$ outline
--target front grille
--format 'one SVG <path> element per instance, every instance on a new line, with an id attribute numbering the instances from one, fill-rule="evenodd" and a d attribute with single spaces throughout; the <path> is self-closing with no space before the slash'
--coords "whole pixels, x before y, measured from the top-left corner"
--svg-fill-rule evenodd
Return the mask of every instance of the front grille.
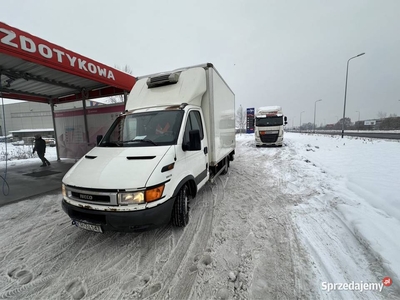
<path id="1" fill-rule="evenodd" d="M 260 138 L 263 143 L 273 143 L 277 141 L 279 135 L 277 134 L 266 134 L 264 135 L 260 135 Z"/>
<path id="2" fill-rule="evenodd" d="M 98 202 L 109 203 L 110 201 L 110 197 L 105 195 L 98 195 L 82 193 L 72 191 L 71 194 L 74 198 L 81 200 L 93 202 Z"/>

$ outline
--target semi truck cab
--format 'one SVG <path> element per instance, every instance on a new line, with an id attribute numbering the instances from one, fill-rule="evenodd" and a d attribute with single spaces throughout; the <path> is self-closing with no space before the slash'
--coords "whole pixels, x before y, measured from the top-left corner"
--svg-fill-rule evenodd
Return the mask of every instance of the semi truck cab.
<path id="1" fill-rule="evenodd" d="M 283 115 L 282 108 L 279 106 L 271 106 L 267 107 L 262 107 L 258 108 L 255 117 L 254 127 L 255 129 L 255 139 L 256 147 L 265 146 L 276 146 L 280 147 L 283 145 L 284 127 L 287 123 L 287 117 Z"/>

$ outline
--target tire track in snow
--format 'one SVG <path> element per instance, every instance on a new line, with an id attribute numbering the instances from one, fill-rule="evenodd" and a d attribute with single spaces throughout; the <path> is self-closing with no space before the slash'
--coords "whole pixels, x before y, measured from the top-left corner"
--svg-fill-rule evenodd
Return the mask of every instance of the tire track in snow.
<path id="1" fill-rule="evenodd" d="M 198 193 L 197 198 L 191 201 L 191 212 L 189 224 L 184 228 L 174 228 L 174 231 L 180 232 L 179 238 L 172 250 L 169 259 L 164 265 L 159 273 L 157 273 L 149 284 L 141 291 L 140 296 L 141 299 L 147 298 L 152 299 L 179 299 L 172 296 L 181 292 L 170 288 L 177 283 L 183 287 L 184 294 L 190 293 L 193 278 L 190 280 L 186 281 L 187 277 L 182 276 L 182 274 L 189 274 L 187 265 L 191 263 L 190 258 L 192 254 L 194 244 L 199 245 L 207 244 L 207 240 L 202 240 L 207 238 L 207 234 L 211 229 L 213 205 L 208 203 L 209 199 L 206 199 L 210 189 L 210 184 L 208 184 Z M 207 218 L 207 215 L 212 216 Z"/>
<path id="2" fill-rule="evenodd" d="M 273 289 L 267 289 L 267 293 L 268 297 L 287 299 L 296 298 L 308 298 L 313 297 L 313 290 L 310 291 L 310 272 L 306 267 L 309 263 L 306 257 L 306 253 L 296 236 L 296 233 L 290 215 L 290 210 L 292 206 L 297 204 L 285 191 L 286 182 L 285 176 L 292 173 L 287 171 L 291 168 L 292 162 L 290 158 L 294 152 L 292 148 L 286 146 L 271 154 L 271 160 L 267 161 L 267 169 L 276 169 L 275 177 L 269 190 L 269 194 L 272 195 L 271 200 L 268 205 L 274 216 L 270 216 L 268 224 L 274 223 L 272 233 L 272 241 L 271 248 L 273 249 L 271 254 L 278 253 L 278 257 L 272 262 L 269 255 L 263 257 L 268 261 L 264 261 L 264 265 L 273 265 L 275 269 L 271 272 L 276 275 Z M 258 189 L 262 190 L 261 185 Z"/>
<path id="3" fill-rule="evenodd" d="M 214 215 L 214 208 L 215 202 L 224 197 L 224 189 L 221 187 L 223 182 L 219 176 L 216 183 L 212 184 L 208 184 L 207 188 L 202 192 L 200 201 L 195 209 L 200 210 L 205 209 L 203 213 L 196 229 L 196 235 L 188 251 L 189 254 L 181 266 L 178 272 L 179 276 L 172 283 L 173 288 L 169 290 L 168 296 L 172 299 L 190 299 L 191 291 L 197 277 L 197 274 L 212 263 L 212 259 L 206 249 L 211 234 Z"/>
<path id="4" fill-rule="evenodd" d="M 295 233 L 292 226 L 286 206 L 290 206 L 293 202 L 282 195 L 278 180 L 280 160 L 285 148 L 255 148 L 253 142 L 245 141 L 240 149 L 244 152 L 238 152 L 235 159 L 235 164 L 232 164 L 230 180 L 226 187 L 225 195 L 228 200 L 220 207 L 216 206 L 216 218 L 213 241 L 209 246 L 212 250 L 211 256 L 216 252 L 228 254 L 225 259 L 216 261 L 216 266 L 205 270 L 204 274 L 198 278 L 198 283 L 195 287 L 196 293 L 194 299 L 198 298 L 243 299 L 293 298 L 304 295 L 309 296 L 313 295 L 309 290 L 308 278 L 295 282 L 295 274 L 301 274 L 307 261 L 302 260 L 298 263 L 294 263 L 298 258 L 295 253 L 301 248 L 298 242 L 294 237 Z M 264 167 L 277 173 L 264 173 Z M 205 290 L 206 283 L 210 291 Z M 240 186 L 240 191 L 235 187 Z"/>
<path id="5" fill-rule="evenodd" d="M 52 248 L 38 253 L 40 255 L 33 255 L 25 250 L 24 246 L 16 253 L 14 257 L 7 257 L 8 263 L 9 265 L 19 267 L 23 261 L 29 267 L 24 271 L 32 274 L 30 282 L 27 282 L 25 285 L 18 287 L 18 282 L 15 282 L 12 286 L 12 291 L 8 288 L 8 292 L 5 294 L 17 299 L 22 299 L 26 295 L 33 295 L 38 292 L 39 292 L 55 280 L 56 276 L 53 271 L 57 271 L 63 266 L 56 260 L 55 265 L 59 265 L 59 268 L 54 268 L 51 258 L 66 252 L 63 244 L 56 243 Z M 49 203 L 43 205 L 46 200 L 40 202 L 36 209 L 30 210 L 28 206 L 26 210 L 35 212 L 28 221 L 38 218 L 37 226 L 33 226 L 31 231 L 21 232 L 18 233 L 18 238 L 25 241 L 25 245 L 29 245 L 29 249 L 36 249 L 39 251 L 43 250 L 44 242 L 48 233 L 45 229 L 47 221 L 42 220 L 36 213 L 42 211 L 38 208 L 43 208 L 42 212 L 52 210 L 53 204 Z M 16 235 L 12 227 L 10 232 L 6 233 L 10 236 Z M 29 202 L 30 205 L 35 205 L 37 201 Z M 72 242 L 67 243 L 67 247 L 71 246 Z M 46 264 L 42 264 L 45 260 Z M 63 237 L 59 236 L 61 240 Z"/>
<path id="6" fill-rule="evenodd" d="M 139 239 L 142 233 L 125 233 L 107 232 L 104 234 L 99 234 L 100 238 L 104 238 L 105 242 L 100 240 L 99 247 L 94 247 L 91 243 L 89 252 L 86 247 L 80 252 L 80 258 L 77 262 L 77 269 L 79 270 L 78 265 L 87 265 L 88 272 L 83 277 L 88 288 L 88 295 L 98 297 L 103 294 L 111 291 L 116 294 L 122 290 L 119 285 L 132 271 L 136 272 L 136 262 L 135 258 L 139 252 Z M 92 254 L 94 250 L 97 257 L 100 257 L 95 266 L 89 266 L 92 262 Z"/>

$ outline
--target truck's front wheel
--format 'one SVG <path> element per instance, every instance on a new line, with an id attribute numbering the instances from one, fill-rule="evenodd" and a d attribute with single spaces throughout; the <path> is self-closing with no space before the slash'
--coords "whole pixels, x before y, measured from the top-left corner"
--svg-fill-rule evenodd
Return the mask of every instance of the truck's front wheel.
<path id="1" fill-rule="evenodd" d="M 183 227 L 187 225 L 189 221 L 189 209 L 188 202 L 189 200 L 188 189 L 187 185 L 184 185 L 179 191 L 174 204 L 172 216 L 172 223 L 174 226 Z"/>

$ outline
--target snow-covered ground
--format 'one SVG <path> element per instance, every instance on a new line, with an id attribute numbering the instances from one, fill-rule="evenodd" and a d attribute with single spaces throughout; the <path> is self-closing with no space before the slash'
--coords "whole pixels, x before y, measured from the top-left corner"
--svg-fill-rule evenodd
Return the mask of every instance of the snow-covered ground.
<path id="1" fill-rule="evenodd" d="M 399 299 L 400 259 L 400 172 L 400 142 L 392 141 L 287 133 L 285 146 L 281 148 L 255 148 L 253 135 L 238 135 L 236 155 L 228 174 L 219 177 L 215 184 L 207 184 L 191 203 L 190 222 L 183 230 L 169 225 L 155 230 L 138 233 L 93 233 L 75 228 L 60 207 L 61 192 L 57 192 L 0 207 L 0 299 Z M 381 291 L 326 290 L 336 283 L 366 289 L 368 283 L 380 285 Z M 393 285 L 381 287 L 384 277 L 391 277 Z M 49 148 L 46 156 L 55 158 L 55 148 Z M 12 160 L 11 164 L 23 163 L 27 160 Z M 4 169 L 4 162 L 0 162 L 0 172 Z"/>

